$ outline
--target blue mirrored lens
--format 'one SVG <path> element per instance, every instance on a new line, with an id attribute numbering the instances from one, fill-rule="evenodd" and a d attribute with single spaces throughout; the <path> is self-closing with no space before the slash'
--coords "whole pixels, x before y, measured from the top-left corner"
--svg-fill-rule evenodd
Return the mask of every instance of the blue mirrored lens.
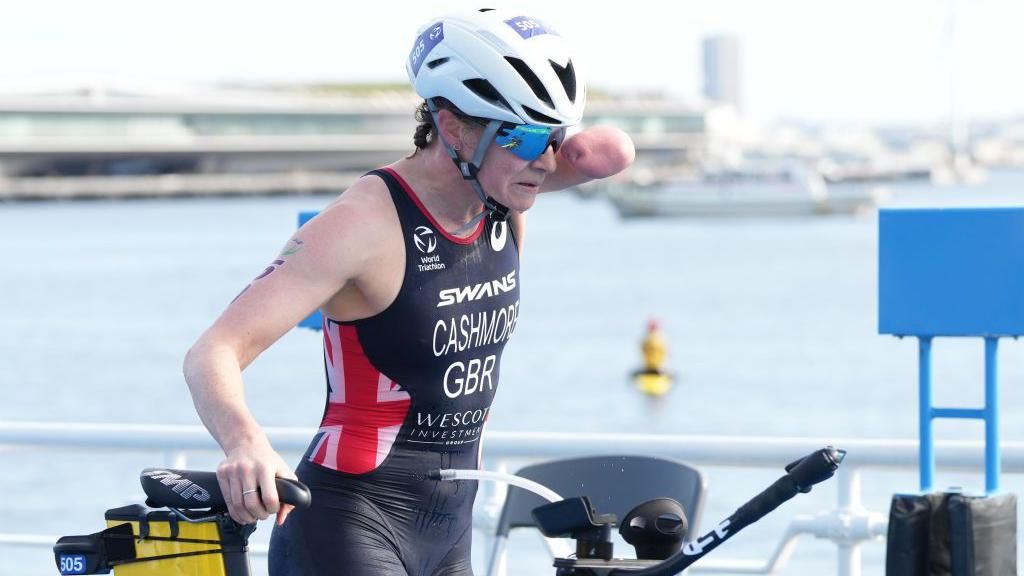
<path id="1" fill-rule="evenodd" d="M 532 161 L 541 156 L 553 141 L 557 150 L 565 135 L 565 128 L 552 129 L 551 127 L 525 124 L 518 125 L 512 124 L 506 124 L 499 131 L 495 139 L 498 145 L 512 152 L 521 159 Z"/>

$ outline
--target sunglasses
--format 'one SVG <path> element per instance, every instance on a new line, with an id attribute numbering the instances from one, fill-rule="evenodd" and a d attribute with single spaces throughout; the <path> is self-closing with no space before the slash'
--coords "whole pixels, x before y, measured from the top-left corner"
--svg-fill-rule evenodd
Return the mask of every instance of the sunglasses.
<path id="1" fill-rule="evenodd" d="M 566 135 L 566 127 L 553 128 L 549 126 L 543 126 L 527 124 L 515 124 L 506 122 L 499 129 L 494 139 L 497 144 L 524 160 L 533 161 L 543 155 L 550 145 L 556 153 Z"/>

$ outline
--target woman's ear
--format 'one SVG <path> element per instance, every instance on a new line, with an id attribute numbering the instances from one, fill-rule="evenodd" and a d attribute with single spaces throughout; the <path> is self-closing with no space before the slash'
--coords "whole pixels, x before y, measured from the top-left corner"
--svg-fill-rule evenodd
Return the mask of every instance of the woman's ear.
<path id="1" fill-rule="evenodd" d="M 463 122 L 451 111 L 442 107 L 438 112 L 439 134 L 447 143 L 457 149 L 462 148 L 464 126 Z"/>

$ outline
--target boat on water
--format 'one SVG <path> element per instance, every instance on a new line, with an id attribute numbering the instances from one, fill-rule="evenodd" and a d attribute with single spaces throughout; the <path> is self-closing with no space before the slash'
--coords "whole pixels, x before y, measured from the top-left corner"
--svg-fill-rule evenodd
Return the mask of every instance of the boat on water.
<path id="1" fill-rule="evenodd" d="M 646 183 L 636 179 L 628 183 L 612 183 L 605 187 L 604 194 L 613 204 L 621 216 L 628 218 L 641 217 L 681 217 L 804 216 L 857 213 L 874 209 L 887 195 L 881 187 L 841 186 L 830 189 L 820 174 L 799 164 L 746 166 L 741 169 L 709 171 L 697 176 L 661 179 Z"/>

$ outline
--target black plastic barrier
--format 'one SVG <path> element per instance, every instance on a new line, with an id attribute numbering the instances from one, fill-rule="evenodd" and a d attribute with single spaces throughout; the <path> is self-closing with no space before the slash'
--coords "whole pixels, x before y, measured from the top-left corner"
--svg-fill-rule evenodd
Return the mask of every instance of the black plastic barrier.
<path id="1" fill-rule="evenodd" d="M 888 532 L 886 570 L 886 576 L 1004 576 L 1017 574 L 1017 497 L 1011 493 L 983 497 L 969 496 L 958 493 L 933 493 L 925 495 L 894 495 L 891 506 Z"/>

